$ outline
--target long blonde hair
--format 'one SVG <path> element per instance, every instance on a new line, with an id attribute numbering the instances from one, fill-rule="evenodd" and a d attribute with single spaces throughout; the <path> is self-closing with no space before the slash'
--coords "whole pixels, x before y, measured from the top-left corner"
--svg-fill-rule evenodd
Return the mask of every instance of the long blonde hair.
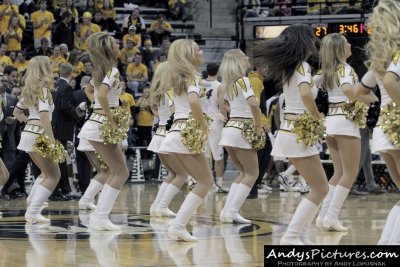
<path id="1" fill-rule="evenodd" d="M 103 32 L 99 32 L 93 34 L 89 36 L 88 41 L 88 46 L 89 54 L 92 64 L 93 68 L 93 72 L 92 74 L 95 86 L 100 86 L 105 76 L 110 72 L 113 67 L 117 67 L 118 61 L 114 54 L 112 44 L 112 37 L 107 33 Z"/>
<path id="2" fill-rule="evenodd" d="M 225 52 L 222 62 L 219 69 L 219 72 L 222 78 L 222 85 L 227 95 L 231 99 L 233 98 L 234 88 L 234 82 L 238 79 L 242 77 L 246 76 L 246 69 L 243 65 L 243 61 L 244 53 L 239 49 L 232 49 Z"/>
<path id="3" fill-rule="evenodd" d="M 28 107 L 37 107 L 38 103 L 39 90 L 46 88 L 54 91 L 54 84 L 53 75 L 49 58 L 46 56 L 36 56 L 31 59 L 27 68 L 27 70 L 23 78 L 24 85 L 21 93 L 24 100 L 24 105 Z"/>
<path id="4" fill-rule="evenodd" d="M 197 63 L 194 49 L 196 44 L 191 40 L 184 39 L 180 39 L 173 42 L 169 50 L 168 55 L 168 59 L 170 67 L 171 73 L 170 77 L 171 85 L 176 95 L 181 95 L 187 93 L 187 89 L 189 85 L 194 83 L 195 80 L 197 80 L 200 74 L 197 71 Z"/>
<path id="5" fill-rule="evenodd" d="M 365 62 L 366 66 L 371 70 L 375 72 L 379 78 L 383 77 L 389 64 L 394 54 L 400 48 L 400 37 L 399 33 L 400 25 L 400 5 L 398 0 L 380 0 L 378 4 L 374 9 L 372 14 L 367 23 L 368 28 L 373 31 L 370 37 L 370 40 L 365 47 L 368 59 Z"/>
<path id="6" fill-rule="evenodd" d="M 336 72 L 340 64 L 346 63 L 346 41 L 343 35 L 339 33 L 333 33 L 325 36 L 322 40 L 320 51 L 321 66 L 322 76 L 322 87 L 326 90 L 332 90 L 335 85 L 335 81 L 337 74 Z"/>
<path id="7" fill-rule="evenodd" d="M 169 62 L 167 61 L 166 61 L 159 64 L 156 69 L 153 78 L 150 89 L 151 91 L 151 96 L 152 105 L 157 106 L 159 105 L 160 101 L 162 101 L 165 97 L 165 92 L 166 94 L 168 88 L 170 88 L 170 81 L 169 81 L 171 73 L 170 68 Z"/>

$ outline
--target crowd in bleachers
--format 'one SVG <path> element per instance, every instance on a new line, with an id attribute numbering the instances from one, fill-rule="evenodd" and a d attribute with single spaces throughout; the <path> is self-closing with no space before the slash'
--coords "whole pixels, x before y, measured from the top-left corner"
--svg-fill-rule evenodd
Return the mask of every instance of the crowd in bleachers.
<path id="1" fill-rule="evenodd" d="M 171 35 L 173 28 L 166 18 L 186 20 L 185 0 L 137 1 L 129 1 L 135 4 L 157 5 L 162 10 L 169 10 L 165 13 L 155 13 L 151 16 L 156 19 L 147 25 L 141 14 L 140 6 L 135 5 L 130 8 L 130 14 L 126 14 L 122 21 L 118 21 L 114 5 L 123 6 L 124 2 L 109 0 L 89 0 L 85 1 L 61 0 L 23 0 L 3 0 L 0 6 L 0 99 L 1 107 L 5 115 L 0 124 L 0 143 L 1 157 L 10 172 L 10 181 L 3 189 L 0 196 L 9 197 L 21 197 L 26 195 L 25 184 L 25 166 L 20 173 L 21 166 L 16 166 L 15 160 L 21 152 L 15 147 L 18 143 L 23 125 L 17 121 L 13 115 L 13 110 L 20 98 L 22 86 L 22 79 L 31 58 L 38 55 L 49 56 L 56 86 L 60 78 L 60 63 L 70 63 L 73 68 L 69 83 L 77 94 L 85 88 L 91 76 L 92 70 L 92 64 L 87 52 L 87 39 L 93 33 L 101 31 L 107 31 L 119 41 L 121 53 L 119 65 L 123 87 L 123 93 L 120 98 L 120 102 L 132 116 L 131 125 L 129 132 L 128 145 L 147 146 L 151 138 L 151 131 L 154 117 L 150 109 L 149 88 L 153 73 L 160 62 L 165 61 L 171 42 Z M 54 196 L 55 200 L 70 199 L 64 196 L 72 193 L 70 189 L 63 192 L 62 197 Z M 151 157 L 144 152 L 143 157 Z M 79 130 L 79 122 L 76 129 Z M 80 188 L 82 192 L 86 188 Z"/>

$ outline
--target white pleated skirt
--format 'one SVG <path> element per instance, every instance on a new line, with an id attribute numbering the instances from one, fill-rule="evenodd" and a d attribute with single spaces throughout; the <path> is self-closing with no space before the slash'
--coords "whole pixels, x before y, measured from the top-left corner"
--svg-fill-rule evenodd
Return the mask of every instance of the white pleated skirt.
<path id="1" fill-rule="evenodd" d="M 290 158 L 301 158 L 320 154 L 317 147 L 316 144 L 310 147 L 296 141 L 296 135 L 291 132 L 294 126 L 294 121 L 284 120 L 281 124 L 280 129 L 275 140 L 272 151 L 271 150 L 271 155 L 275 157 Z"/>
<path id="2" fill-rule="evenodd" d="M 152 139 L 147 149 L 148 151 L 152 151 L 156 153 L 161 153 L 159 152 L 161 144 L 167 134 L 165 126 L 159 126 L 152 138 Z"/>
<path id="3" fill-rule="evenodd" d="M 221 135 L 221 140 L 219 143 L 220 146 L 227 147 L 235 147 L 245 149 L 252 149 L 251 145 L 243 138 L 242 134 L 242 130 L 244 125 L 244 121 L 236 121 L 232 120 L 234 121 L 229 121 L 223 129 Z"/>
<path id="4" fill-rule="evenodd" d="M 79 134 L 78 133 L 78 138 L 82 139 L 95 141 L 100 142 L 104 142 L 103 138 L 100 137 L 100 131 L 99 127 L 104 123 L 107 121 L 107 117 L 104 115 L 93 112 L 90 117 L 84 124 Z"/>
<path id="5" fill-rule="evenodd" d="M 173 153 L 186 154 L 195 154 L 197 153 L 190 152 L 186 146 L 182 143 L 181 130 L 183 130 L 186 126 L 186 121 L 175 121 L 172 126 L 170 130 L 162 141 L 158 151 L 158 153 L 167 154 Z"/>
<path id="6" fill-rule="evenodd" d="M 354 137 L 361 138 L 360 136 L 360 132 L 359 127 L 357 124 L 350 120 L 346 118 L 344 114 L 340 112 L 341 108 L 334 108 L 339 110 L 338 112 L 334 113 L 331 112 L 332 109 L 330 107 L 330 111 L 328 115 L 325 120 L 326 134 L 331 136 L 336 135 L 352 136 Z"/>
<path id="7" fill-rule="evenodd" d="M 79 141 L 79 146 L 78 144 L 77 150 L 84 152 L 86 151 L 87 152 L 94 152 L 95 150 L 93 146 L 92 146 L 88 140 L 84 139 L 81 138 Z"/>
<path id="8" fill-rule="evenodd" d="M 20 141 L 18 146 L 17 149 L 27 152 L 34 152 L 34 151 L 33 147 L 36 142 L 36 138 L 43 134 L 44 130 L 42 126 L 35 125 L 31 124 L 27 123 L 29 124 L 26 124 L 23 131 L 22 130 Z"/>
<path id="9" fill-rule="evenodd" d="M 385 152 L 389 150 L 396 150 L 395 146 L 394 146 L 380 127 L 381 126 L 378 126 L 374 128 L 371 142 L 370 143 L 371 152 L 374 153 Z"/>

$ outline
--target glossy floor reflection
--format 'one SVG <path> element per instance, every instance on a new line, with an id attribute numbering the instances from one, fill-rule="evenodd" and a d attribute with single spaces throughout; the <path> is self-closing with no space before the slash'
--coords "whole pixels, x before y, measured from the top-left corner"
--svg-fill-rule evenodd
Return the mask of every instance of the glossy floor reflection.
<path id="1" fill-rule="evenodd" d="M 111 220 L 122 227 L 122 231 L 117 233 L 109 232 L 93 232 L 88 227 L 90 211 L 79 211 L 77 201 L 63 202 L 51 202 L 43 214 L 52 220 L 50 225 L 33 225 L 25 224 L 23 217 L 26 208 L 24 200 L 0 201 L 0 208 L 4 216 L 0 220 L 0 266 L 163 266 L 263 266 L 263 245 L 277 244 L 292 216 L 297 205 L 304 196 L 297 193 L 280 193 L 276 192 L 266 195 L 260 195 L 260 198 L 246 201 L 241 212 L 243 216 L 252 220 L 252 224 L 242 225 L 221 224 L 218 219 L 227 194 L 209 193 L 205 201 L 190 224 L 189 229 L 200 241 L 193 243 L 178 242 L 167 239 L 167 228 L 171 219 L 161 218 L 151 218 L 148 214 L 150 205 L 157 191 L 157 185 L 127 185 L 121 193 L 111 216 Z M 400 197 L 400 194 L 386 194 L 381 195 L 350 196 L 343 207 L 341 218 L 345 226 L 351 228 L 348 233 L 325 232 L 317 229 L 312 224 L 302 238 L 321 245 L 353 244 L 376 244 L 378 240 L 388 213 L 390 209 Z M 182 189 L 170 207 L 176 212 L 187 192 Z"/>

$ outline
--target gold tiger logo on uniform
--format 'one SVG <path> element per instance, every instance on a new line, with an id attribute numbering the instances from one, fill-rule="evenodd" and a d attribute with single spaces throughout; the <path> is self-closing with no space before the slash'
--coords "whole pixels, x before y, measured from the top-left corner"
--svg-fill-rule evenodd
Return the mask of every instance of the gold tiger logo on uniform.
<path id="1" fill-rule="evenodd" d="M 173 89 L 169 88 L 169 90 L 168 88 L 166 93 L 170 100 L 173 101 Z"/>
<path id="2" fill-rule="evenodd" d="M 305 72 L 304 68 L 302 64 L 299 64 L 297 68 L 296 67 L 297 73 L 298 71 L 301 75 L 305 76 Z"/>
<path id="3" fill-rule="evenodd" d="M 340 68 L 339 67 L 338 73 L 339 71 L 339 74 L 341 77 L 345 77 L 345 67 L 344 66 Z"/>
<path id="4" fill-rule="evenodd" d="M 323 73 L 322 74 L 322 69 L 319 69 L 316 74 L 317 75 L 322 75 Z"/>
<path id="5" fill-rule="evenodd" d="M 236 81 L 238 84 L 239 84 L 243 91 L 247 92 L 248 90 L 247 86 L 243 78 L 241 78 Z"/>
<path id="6" fill-rule="evenodd" d="M 400 50 L 396 51 L 393 57 L 393 61 L 395 65 L 397 65 L 400 57 Z"/>
<path id="7" fill-rule="evenodd" d="M 53 100 L 50 89 L 46 89 L 47 93 L 46 91 L 46 96 L 44 96 L 43 91 L 44 90 L 40 89 L 38 91 L 38 97 L 41 102 L 45 103 L 46 101 L 46 99 L 51 106 L 53 104 Z"/>

